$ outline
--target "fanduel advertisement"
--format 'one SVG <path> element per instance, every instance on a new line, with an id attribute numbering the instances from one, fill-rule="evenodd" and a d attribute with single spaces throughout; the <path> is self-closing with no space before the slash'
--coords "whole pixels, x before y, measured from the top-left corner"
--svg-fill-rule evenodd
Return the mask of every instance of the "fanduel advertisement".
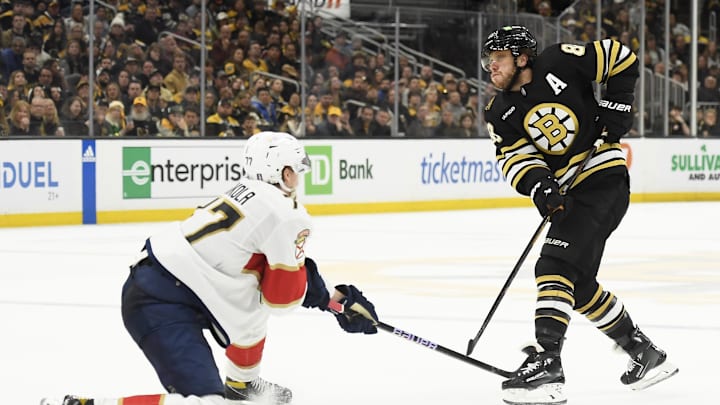
<path id="1" fill-rule="evenodd" d="M 122 147 L 122 189 L 123 199 L 146 199 L 212 197 L 228 189 L 241 178 L 241 165 L 235 157 L 240 156 L 242 147 L 212 147 L 208 146 L 192 147 L 170 147 L 155 146 L 151 147 Z"/>

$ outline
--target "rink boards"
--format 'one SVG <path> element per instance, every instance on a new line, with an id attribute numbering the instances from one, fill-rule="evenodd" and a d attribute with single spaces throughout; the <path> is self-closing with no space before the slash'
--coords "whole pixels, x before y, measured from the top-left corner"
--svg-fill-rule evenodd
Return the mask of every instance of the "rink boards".
<path id="1" fill-rule="evenodd" d="M 23 226 L 172 220 L 182 218 L 196 206 L 229 189 L 240 178 L 241 168 L 239 158 L 245 141 L 241 139 L 50 139 L 27 140 L 3 139 L 0 151 L 0 226 Z M 410 140 L 406 139 L 359 140 L 344 139 L 340 140 L 304 140 L 314 170 L 305 176 L 297 194 L 312 214 L 333 214 L 512 207 L 530 204 L 527 198 L 517 195 L 504 180 L 495 163 L 494 148 L 488 139 Z M 623 142 L 631 173 L 633 201 L 685 201 L 720 200 L 720 141 L 694 139 L 631 139 Z"/>

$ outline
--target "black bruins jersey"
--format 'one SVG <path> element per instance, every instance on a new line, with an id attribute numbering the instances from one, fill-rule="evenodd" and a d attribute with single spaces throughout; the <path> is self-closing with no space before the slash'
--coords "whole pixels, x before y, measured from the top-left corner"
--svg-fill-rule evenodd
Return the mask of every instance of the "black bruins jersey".
<path id="1" fill-rule="evenodd" d="M 607 95 L 615 95 L 615 100 L 631 105 L 638 72 L 637 57 L 631 50 L 615 40 L 606 39 L 584 45 L 558 44 L 548 47 L 536 58 L 532 67 L 532 81 L 524 85 L 520 91 L 501 92 L 488 103 L 485 109 L 485 118 L 489 133 L 496 146 L 496 158 L 506 180 L 521 194 L 529 195 L 531 188 L 540 178 L 548 175 L 548 169 L 562 185 L 572 176 L 602 132 L 603 126 L 598 120 L 598 105 L 592 85 L 593 81 L 607 85 Z M 626 162 L 619 143 L 603 144 L 575 181 L 574 187 L 599 173 L 607 174 L 626 171 Z"/>

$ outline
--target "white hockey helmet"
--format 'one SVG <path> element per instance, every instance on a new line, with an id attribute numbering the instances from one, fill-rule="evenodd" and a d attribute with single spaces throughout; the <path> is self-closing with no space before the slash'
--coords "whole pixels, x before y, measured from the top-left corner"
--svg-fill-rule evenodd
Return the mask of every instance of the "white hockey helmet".
<path id="1" fill-rule="evenodd" d="M 266 132 L 258 133 L 250 137 L 247 142 L 243 154 L 243 177 L 272 184 L 278 184 L 284 187 L 282 172 L 284 167 L 290 167 L 296 174 L 302 174 L 310 171 L 311 167 L 309 158 L 304 148 L 294 136 L 281 132 Z"/>

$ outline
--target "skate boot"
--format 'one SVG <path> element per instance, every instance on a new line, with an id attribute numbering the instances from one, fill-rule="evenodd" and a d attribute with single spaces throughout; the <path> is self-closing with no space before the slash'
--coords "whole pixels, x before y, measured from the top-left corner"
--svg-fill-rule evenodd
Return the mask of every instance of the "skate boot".
<path id="1" fill-rule="evenodd" d="M 529 356 L 512 377 L 502 383 L 503 399 L 505 403 L 515 405 L 562 404 L 567 402 L 563 389 L 565 381 L 559 353 L 554 351 L 545 351 L 543 347 L 538 344 L 533 344 L 525 347 L 522 351 Z"/>
<path id="2" fill-rule="evenodd" d="M 94 403 L 93 399 L 84 398 L 80 398 L 72 395 L 67 395 L 62 399 L 57 399 L 45 398 L 41 400 L 40 405 L 93 405 Z"/>
<path id="3" fill-rule="evenodd" d="M 631 359 L 628 364 L 628 369 L 620 378 L 621 382 L 634 390 L 642 390 L 658 383 L 676 374 L 680 370 L 675 366 L 668 362 L 666 353 L 653 344 L 647 336 L 645 335 L 636 327 L 630 337 L 630 348 L 624 350 L 630 355 Z"/>
<path id="4" fill-rule="evenodd" d="M 246 401 L 252 403 L 260 403 L 264 405 L 276 405 L 289 404 L 292 400 L 292 391 L 288 388 L 266 381 L 259 377 L 249 382 L 236 381 L 226 377 L 225 388 L 225 398 L 232 401 Z"/>

